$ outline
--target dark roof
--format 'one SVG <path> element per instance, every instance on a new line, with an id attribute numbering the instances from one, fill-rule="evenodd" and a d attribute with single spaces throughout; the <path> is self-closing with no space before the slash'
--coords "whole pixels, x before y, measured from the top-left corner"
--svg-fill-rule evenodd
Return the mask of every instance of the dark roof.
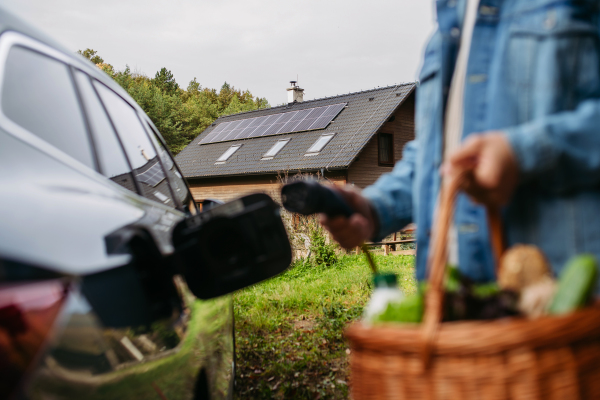
<path id="1" fill-rule="evenodd" d="M 219 118 L 175 157 L 186 178 L 253 174 L 265 174 L 283 171 L 317 170 L 322 168 L 335 169 L 347 168 L 370 139 L 414 90 L 416 83 L 406 83 L 397 85 L 319 99 L 230 115 Z M 334 104 L 346 102 L 348 106 L 324 129 L 200 145 L 198 143 L 220 123 Z M 337 133 L 318 155 L 305 156 L 308 149 L 323 133 Z M 262 157 L 278 139 L 291 138 L 290 142 L 271 160 L 261 161 Z M 215 165 L 216 160 L 233 144 L 242 144 L 242 147 L 229 158 L 226 163 Z"/>

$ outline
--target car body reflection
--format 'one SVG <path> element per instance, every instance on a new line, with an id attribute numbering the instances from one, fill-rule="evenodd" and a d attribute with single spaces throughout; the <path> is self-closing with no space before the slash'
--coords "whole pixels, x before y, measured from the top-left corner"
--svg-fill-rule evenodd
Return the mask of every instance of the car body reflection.
<path id="1" fill-rule="evenodd" d="M 231 297 L 224 297 L 207 301 L 196 300 L 180 277 L 174 277 L 184 303 L 181 313 L 153 323 L 149 326 L 138 326 L 115 329 L 103 327 L 83 295 L 73 291 L 59 320 L 59 330 L 50 344 L 46 353 L 27 390 L 26 397 L 33 399 L 170 399 L 192 399 L 199 386 L 212 388 L 211 398 L 226 398 L 231 392 L 233 352 Z"/>

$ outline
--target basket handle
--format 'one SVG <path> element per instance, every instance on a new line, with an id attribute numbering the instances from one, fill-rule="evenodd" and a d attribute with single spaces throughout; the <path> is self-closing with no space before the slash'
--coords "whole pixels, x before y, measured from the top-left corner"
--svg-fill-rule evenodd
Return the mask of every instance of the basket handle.
<path id="1" fill-rule="evenodd" d="M 464 171 L 457 175 L 446 179 L 442 183 L 438 207 L 437 219 L 434 224 L 432 243 L 429 250 L 428 269 L 429 273 L 428 286 L 426 297 L 423 327 L 423 346 L 422 357 L 425 369 L 429 366 L 431 352 L 443 315 L 444 281 L 447 259 L 447 238 L 452 219 L 456 197 L 461 187 L 469 177 L 472 171 Z M 495 264 L 498 270 L 499 259 L 504 249 L 500 212 L 498 208 L 488 206 L 488 221 Z"/>

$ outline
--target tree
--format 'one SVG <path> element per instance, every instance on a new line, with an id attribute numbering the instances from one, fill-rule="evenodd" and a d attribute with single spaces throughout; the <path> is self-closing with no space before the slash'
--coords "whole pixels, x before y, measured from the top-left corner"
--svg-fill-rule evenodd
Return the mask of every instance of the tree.
<path id="1" fill-rule="evenodd" d="M 103 58 L 96 54 L 98 52 L 92 49 L 88 48 L 84 50 L 78 50 L 77 53 L 83 56 L 91 61 L 92 63 L 97 64 L 103 64 L 104 62 Z"/>
<path id="2" fill-rule="evenodd" d="M 111 76 L 139 105 L 154 123 L 164 138 L 172 153 L 177 154 L 216 119 L 220 116 L 235 113 L 270 107 L 269 103 L 263 98 L 254 97 L 249 91 L 241 91 L 225 82 L 218 94 L 215 89 L 203 88 L 196 78 L 189 82 L 186 91 L 179 87 L 171 71 L 164 68 L 157 72 L 153 78 L 132 71 L 127 64 L 124 70 L 117 71 L 110 65 L 102 62 L 98 62 L 96 66 Z M 93 49 L 78 52 L 87 58 L 98 57 L 95 61 L 103 61 Z"/>
<path id="3" fill-rule="evenodd" d="M 232 87 L 226 82 L 225 81 L 221 88 L 217 98 L 219 105 L 220 110 L 223 110 L 229 106 L 235 93 L 235 88 Z"/>
<path id="4" fill-rule="evenodd" d="M 187 89 L 187 92 L 192 93 L 196 93 L 200 91 L 202 87 L 201 86 L 199 82 L 197 82 L 197 78 L 195 76 L 193 80 L 189 82 Z"/>
<path id="5" fill-rule="evenodd" d="M 109 64 L 105 63 L 99 63 L 95 65 L 97 66 L 97 67 L 106 73 L 110 76 L 114 78 L 115 74 L 115 71 L 113 66 Z"/>
<path id="6" fill-rule="evenodd" d="M 155 78 L 153 79 L 153 83 L 164 92 L 169 95 L 173 95 L 179 89 L 179 85 L 177 84 L 171 71 L 163 67 L 160 71 L 155 74 Z"/>

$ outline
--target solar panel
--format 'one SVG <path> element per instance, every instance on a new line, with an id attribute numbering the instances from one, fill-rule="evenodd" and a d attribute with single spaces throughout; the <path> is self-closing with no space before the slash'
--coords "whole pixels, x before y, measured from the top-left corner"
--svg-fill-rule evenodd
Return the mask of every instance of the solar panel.
<path id="1" fill-rule="evenodd" d="M 271 125 L 274 122 L 279 118 L 280 114 L 276 114 L 274 115 L 266 116 L 260 118 L 262 122 L 260 126 L 254 131 L 252 133 L 249 137 L 255 137 L 262 136 L 265 132 Z"/>
<path id="2" fill-rule="evenodd" d="M 223 122 L 218 125 L 206 136 L 199 143 L 204 144 L 257 137 L 296 132 L 319 129 L 324 129 L 339 113 L 348 103 L 339 103 L 333 105 L 288 112 L 228 122 Z"/>
<path id="3" fill-rule="evenodd" d="M 311 125 L 310 129 L 322 129 L 326 127 L 330 123 L 334 116 L 340 112 L 343 107 L 338 107 L 341 105 L 333 105 L 328 107 L 322 115 L 321 117 L 317 118 L 315 122 Z"/>
<path id="4" fill-rule="evenodd" d="M 294 112 L 286 113 L 281 114 L 280 118 L 279 118 L 272 124 L 270 128 L 265 131 L 262 135 L 263 136 L 272 135 L 280 133 L 283 126 L 297 113 L 295 110 Z"/>
<path id="5" fill-rule="evenodd" d="M 229 122 L 223 122 L 225 123 L 221 123 L 216 127 L 203 139 L 202 139 L 201 143 L 205 143 L 209 142 L 220 133 L 231 123 Z"/>
<path id="6" fill-rule="evenodd" d="M 295 129 L 298 124 L 310 113 L 310 109 L 306 109 L 308 110 L 301 110 L 296 113 L 290 120 L 290 121 L 283 126 L 281 131 L 284 132 L 294 132 Z"/>
<path id="7" fill-rule="evenodd" d="M 312 110 L 305 118 L 296 128 L 296 129 L 301 131 L 304 130 L 309 130 L 311 126 L 318 117 L 321 116 L 327 107 L 320 107 L 318 108 L 312 109 Z"/>
<path id="8" fill-rule="evenodd" d="M 233 130 L 232 131 L 230 135 L 228 135 L 228 140 L 233 140 L 237 139 L 240 135 L 252 121 L 253 120 L 249 119 L 247 120 L 242 120 L 240 124 Z"/>
<path id="9" fill-rule="evenodd" d="M 239 120 L 241 121 L 233 121 L 227 128 L 227 130 L 225 130 L 216 138 L 211 141 L 211 142 L 218 141 L 233 140 L 237 133 L 233 133 L 237 130 L 238 126 L 244 122 L 244 120 Z"/>
<path id="10" fill-rule="evenodd" d="M 136 175 L 139 181 L 145 183 L 150 186 L 154 187 L 158 185 L 161 181 L 165 179 L 165 176 L 160 164 L 155 159 L 155 163 L 149 168 L 145 171 Z"/>
<path id="11" fill-rule="evenodd" d="M 263 118 L 255 118 L 250 121 L 252 122 L 241 132 L 241 133 L 237 135 L 235 139 L 244 139 L 250 136 L 254 130 L 256 130 L 260 125 L 263 121 Z"/>
<path id="12" fill-rule="evenodd" d="M 218 140 L 218 139 L 222 134 L 223 136 L 223 132 L 227 131 L 229 127 L 231 124 L 231 122 L 226 122 L 220 124 L 204 138 L 201 142 L 202 143 L 209 143 L 214 140 Z"/>
<path id="13" fill-rule="evenodd" d="M 337 104 L 333 105 L 330 105 L 327 109 L 323 115 L 323 116 L 327 115 L 328 116 L 336 116 L 345 106 L 345 104 Z"/>

